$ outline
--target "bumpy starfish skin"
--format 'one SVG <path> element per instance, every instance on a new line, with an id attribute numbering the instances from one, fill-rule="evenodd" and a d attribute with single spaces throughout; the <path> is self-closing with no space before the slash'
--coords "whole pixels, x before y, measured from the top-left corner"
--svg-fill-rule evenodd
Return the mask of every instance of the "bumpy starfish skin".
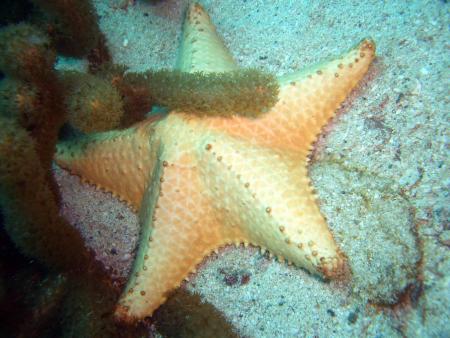
<path id="1" fill-rule="evenodd" d="M 307 173 L 307 156 L 317 135 L 347 95 L 366 72 L 375 55 L 375 47 L 373 41 L 365 40 L 339 58 L 290 75 L 279 77 L 280 90 L 278 103 L 268 112 L 257 118 L 252 119 L 236 116 L 231 118 L 190 116 L 181 112 L 173 112 L 157 121 L 149 119 L 127 130 L 91 135 L 77 142 L 59 145 L 56 160 L 58 164 L 99 187 L 112 192 L 140 211 L 141 232 L 140 243 L 132 274 L 117 307 L 117 317 L 129 321 L 149 316 L 164 302 L 169 292 L 179 285 L 205 256 L 213 250 L 230 243 L 251 243 L 312 272 L 328 278 L 339 278 L 346 270 L 346 261 L 335 242 L 316 203 Z M 197 4 L 189 8 L 184 30 L 185 34 L 178 66 L 184 71 L 226 71 L 237 67 L 218 36 L 206 12 Z"/>

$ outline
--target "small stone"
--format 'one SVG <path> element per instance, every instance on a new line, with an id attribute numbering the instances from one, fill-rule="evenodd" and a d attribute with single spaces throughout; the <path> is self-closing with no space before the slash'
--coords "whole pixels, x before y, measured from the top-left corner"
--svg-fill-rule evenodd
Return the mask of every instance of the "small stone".
<path id="1" fill-rule="evenodd" d="M 231 286 L 235 285 L 238 281 L 238 277 L 237 274 L 233 273 L 231 274 L 226 274 L 223 279 L 226 285 Z"/>
<path id="2" fill-rule="evenodd" d="M 420 71 L 422 75 L 427 75 L 429 74 L 429 70 L 425 67 L 422 67 Z"/>
<path id="3" fill-rule="evenodd" d="M 348 322 L 351 324 L 357 323 L 356 322 L 358 318 L 358 315 L 356 311 L 355 312 L 351 312 L 348 316 Z"/>
<path id="4" fill-rule="evenodd" d="M 241 276 L 241 283 L 240 281 L 241 285 L 243 285 L 248 284 L 250 280 L 250 276 L 249 274 L 245 274 Z"/>
<path id="5" fill-rule="evenodd" d="M 123 255 L 121 259 L 121 261 L 128 261 L 131 257 L 132 256 L 128 253 L 127 253 Z"/>
<path id="6" fill-rule="evenodd" d="M 440 234 L 439 239 L 440 243 L 444 244 L 442 245 L 450 246 L 450 230 L 445 230 Z"/>

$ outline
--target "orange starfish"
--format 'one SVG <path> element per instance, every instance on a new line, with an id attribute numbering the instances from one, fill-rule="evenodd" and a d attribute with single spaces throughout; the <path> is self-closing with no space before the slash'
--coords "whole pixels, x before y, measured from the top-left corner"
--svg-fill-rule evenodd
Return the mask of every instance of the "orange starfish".
<path id="1" fill-rule="evenodd" d="M 56 160 L 58 164 L 101 188 L 112 192 L 140 211 L 141 232 L 140 243 L 133 270 L 116 310 L 118 318 L 131 321 L 149 316 L 164 302 L 169 292 L 179 285 L 205 256 L 220 247 L 230 243 L 251 243 L 312 272 L 328 278 L 337 278 L 345 272 L 346 261 L 335 242 L 317 205 L 307 172 L 308 155 L 315 139 L 340 104 L 366 72 L 375 55 L 375 46 L 371 40 L 364 40 L 339 58 L 278 79 L 280 87 L 279 101 L 270 111 L 257 118 L 233 117 L 199 117 L 173 111 L 161 120 L 146 120 L 126 130 L 90 135 L 77 142 L 59 145 Z M 222 72 L 238 68 L 202 7 L 196 4 L 189 8 L 184 29 L 184 38 L 178 65 L 182 71 Z"/>

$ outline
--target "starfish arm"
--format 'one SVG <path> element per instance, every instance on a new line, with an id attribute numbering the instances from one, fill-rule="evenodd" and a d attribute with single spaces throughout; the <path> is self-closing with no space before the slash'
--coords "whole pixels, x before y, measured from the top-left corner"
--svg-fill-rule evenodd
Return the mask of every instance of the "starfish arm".
<path id="1" fill-rule="evenodd" d="M 279 99 L 277 103 L 270 111 L 256 119 L 249 119 L 237 116 L 230 119 L 219 117 L 210 118 L 204 121 L 211 128 L 225 131 L 232 135 L 249 140 L 258 144 L 281 149 L 288 149 L 303 153 L 304 158 L 308 154 L 313 143 L 323 127 L 334 114 L 338 107 L 361 79 L 367 71 L 375 56 L 375 46 L 372 40 L 364 40 L 355 47 L 337 59 L 317 65 L 295 73 L 283 76 L 278 79 L 280 86 Z"/>
<path id="2" fill-rule="evenodd" d="M 223 41 L 218 35 L 215 27 L 212 23 L 209 16 L 202 6 L 196 3 L 194 3 L 189 6 L 183 30 L 183 36 L 177 63 L 177 68 L 182 71 L 187 72 L 201 71 L 204 72 L 223 72 L 237 69 L 237 66 L 231 54 L 225 45 Z"/>
<path id="3" fill-rule="evenodd" d="M 216 218 L 208 200 L 204 195 L 202 185 L 199 179 L 197 169 L 178 166 L 162 160 L 157 166 L 151 178 L 151 182 L 144 196 L 140 213 L 141 225 L 141 234 L 139 248 L 131 276 L 117 306 L 116 315 L 119 320 L 131 322 L 151 315 L 166 299 L 169 293 L 179 285 L 211 251 L 228 243 L 239 241 L 242 235 L 237 229 L 229 231 L 221 225 Z"/>
<path id="4" fill-rule="evenodd" d="M 228 228 L 239 227 L 243 233 L 245 240 L 268 250 L 281 259 L 285 259 L 312 272 L 328 278 L 336 278 L 345 277 L 347 270 L 345 257 L 341 253 L 317 205 L 315 196 L 308 177 L 306 162 L 302 162 L 297 154 L 258 146 L 245 141 L 222 137 L 212 137 L 205 140 L 203 155 L 201 157 L 200 166 L 207 188 L 204 193 L 209 195 L 214 207 L 228 216 L 223 220 Z"/>
<path id="5" fill-rule="evenodd" d="M 312 144 L 324 126 L 335 113 L 340 105 L 366 73 L 375 56 L 375 43 L 369 39 L 365 39 L 338 58 L 331 61 L 315 65 L 302 71 L 279 77 L 280 93 L 278 102 L 268 114 L 261 120 L 276 131 L 272 134 L 275 143 L 282 143 L 292 149 L 298 149 L 299 144 Z"/>
<path id="6" fill-rule="evenodd" d="M 111 192 L 115 196 L 126 202 L 137 211 L 139 208 L 147 181 L 148 175 L 155 161 L 155 155 L 150 143 L 151 127 L 151 119 L 126 130 L 92 134 L 80 138 L 74 141 L 58 143 L 55 158 L 56 163 L 63 168 L 68 169 L 71 173 L 79 176 L 85 181 L 94 185 L 98 188 Z"/>

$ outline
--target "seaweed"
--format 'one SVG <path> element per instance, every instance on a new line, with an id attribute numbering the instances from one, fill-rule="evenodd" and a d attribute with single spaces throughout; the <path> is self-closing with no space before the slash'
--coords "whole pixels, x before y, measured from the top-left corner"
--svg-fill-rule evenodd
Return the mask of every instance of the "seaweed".
<path id="1" fill-rule="evenodd" d="M 61 316 L 63 325 L 76 325 L 87 320 L 90 324 L 90 331 L 85 333 L 84 337 L 97 337 L 99 332 L 108 332 L 108 337 L 118 334 L 118 327 L 114 324 L 112 314 L 119 291 L 110 287 L 109 278 L 100 265 L 95 261 L 93 253 L 87 248 L 80 234 L 59 215 L 59 192 L 53 178 L 51 169 L 53 156 L 60 128 L 66 119 L 65 107 L 62 86 L 53 66 L 55 52 L 47 45 L 48 40 L 44 34 L 35 27 L 25 24 L 6 27 L 0 31 L 0 67 L 8 77 L 2 85 L 0 120 L 0 204 L 3 216 L 4 228 L 17 248 L 25 257 L 36 259 L 46 272 L 34 282 L 38 284 L 49 275 L 64 276 L 67 282 L 61 282 L 52 297 L 38 297 L 43 289 L 35 286 L 27 288 L 37 301 L 29 303 L 33 320 L 43 322 L 54 316 Z M 77 317 L 66 309 L 59 314 L 55 309 L 73 300 L 75 289 L 79 305 L 82 304 L 87 311 L 77 312 Z M 37 330 L 38 325 L 19 325 L 11 329 L 16 336 L 39 335 L 44 328 L 35 334 L 33 327 Z M 65 326 L 61 332 L 72 332 L 76 328 Z M 74 322 L 63 319 L 68 317 L 78 319 Z M 82 320 L 89 315 L 88 319 Z"/>
<path id="2" fill-rule="evenodd" d="M 208 73 L 198 72 L 192 73 L 164 70 L 147 72 L 149 91 L 159 105 L 175 110 L 201 116 L 223 116 L 228 117 L 234 115 L 256 117 L 268 110 L 276 103 L 278 94 L 278 85 L 274 76 L 255 69 L 247 69 L 220 73 Z"/>
<path id="3" fill-rule="evenodd" d="M 106 50 L 105 41 L 99 28 L 97 14 L 90 0 L 33 0 L 34 3 L 45 11 L 50 17 L 49 32 L 55 43 L 57 50 L 62 54 L 75 57 L 80 57 L 87 56 L 93 49 L 97 49 L 102 52 L 97 54 L 101 55 L 103 60 L 109 59 L 109 53 L 104 53 Z"/>
<path id="4" fill-rule="evenodd" d="M 108 81 L 99 77 L 90 74 L 70 71 L 72 72 L 62 72 L 61 77 L 65 90 L 65 99 L 68 112 L 68 122 L 74 127 L 85 133 L 105 131 L 118 128 L 124 113 L 122 97 L 116 88 Z"/>

